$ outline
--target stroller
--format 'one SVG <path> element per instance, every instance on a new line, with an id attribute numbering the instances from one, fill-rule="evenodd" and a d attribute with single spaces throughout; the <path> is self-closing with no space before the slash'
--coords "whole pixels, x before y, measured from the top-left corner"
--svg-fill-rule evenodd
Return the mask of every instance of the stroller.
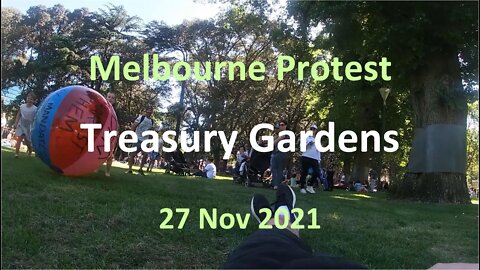
<path id="1" fill-rule="evenodd" d="M 249 160 L 244 160 L 240 166 L 239 172 L 239 176 L 235 177 L 233 182 L 236 183 L 242 184 L 248 187 L 255 183 L 262 183 L 264 187 L 270 186 L 270 183 L 264 176 L 265 171 L 269 168 L 270 164 L 270 159 L 271 153 L 265 153 L 253 151 L 251 156 Z"/>
<path id="2" fill-rule="evenodd" d="M 178 175 L 191 175 L 190 169 L 188 165 L 182 152 L 177 150 L 171 153 L 171 161 L 167 164 L 166 173 L 168 173 L 172 172 Z"/>

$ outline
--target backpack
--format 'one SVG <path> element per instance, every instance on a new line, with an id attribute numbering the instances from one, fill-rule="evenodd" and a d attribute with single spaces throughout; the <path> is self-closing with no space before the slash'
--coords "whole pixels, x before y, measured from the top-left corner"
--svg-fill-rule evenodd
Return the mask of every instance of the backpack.
<path id="1" fill-rule="evenodd" d="M 134 129 L 131 130 L 135 131 L 136 131 L 136 130 L 141 123 L 143 122 L 146 117 L 147 116 L 143 115 L 142 114 L 140 122 L 138 123 Z M 154 126 L 154 122 L 153 119 L 150 119 L 152 123 L 152 127 Z"/>

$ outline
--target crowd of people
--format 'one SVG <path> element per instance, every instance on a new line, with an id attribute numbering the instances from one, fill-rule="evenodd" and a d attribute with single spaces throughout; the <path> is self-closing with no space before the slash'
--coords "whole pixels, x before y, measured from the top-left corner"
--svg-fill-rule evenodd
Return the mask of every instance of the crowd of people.
<path id="1" fill-rule="evenodd" d="M 2 142 L 2 146 L 9 147 L 15 147 L 15 146 L 17 142 L 15 134 L 15 129 L 11 127 L 2 127 L 2 136 L 1 134 Z"/>
<path id="2" fill-rule="evenodd" d="M 135 145 L 126 145 L 135 148 L 133 152 L 127 153 L 118 148 L 112 151 L 106 160 L 105 176 L 109 177 L 111 174 L 111 169 L 113 161 L 116 155 L 118 161 L 127 163 L 128 167 L 127 174 L 133 174 L 133 165 L 139 166 L 138 174 L 144 176 L 145 172 L 151 172 L 155 168 L 172 169 L 172 166 L 177 165 L 182 166 L 182 171 L 188 171 L 188 175 L 196 175 L 211 179 L 216 178 L 216 166 L 211 158 L 206 159 L 194 164 L 186 164 L 185 160 L 179 160 L 178 156 L 182 156 L 181 151 L 177 150 L 168 157 L 160 152 L 164 141 L 160 140 L 158 151 L 144 152 L 141 148 L 142 142 L 149 138 L 146 136 L 142 136 L 144 131 L 151 130 L 159 131 L 158 127 L 152 117 L 153 107 L 147 106 L 142 114 L 137 117 L 133 123 L 127 125 L 124 129 L 134 131 L 139 139 Z M 20 106 L 13 126 L 9 128 L 5 111 L 2 112 L 1 125 L 1 130 L 2 146 L 15 147 L 15 158 L 20 158 L 20 148 L 22 144 L 26 146 L 28 155 L 32 155 L 33 150 L 32 146 L 31 133 L 33 123 L 37 109 L 35 103 L 37 102 L 35 94 L 32 91 L 26 94 L 25 103 Z M 116 93 L 109 91 L 105 97 L 115 110 L 116 98 Z M 143 169 L 146 165 L 146 170 Z"/>
<path id="3" fill-rule="evenodd" d="M 270 203 L 263 195 L 255 194 L 252 198 L 250 205 L 253 217 L 259 221 L 264 220 L 266 213 L 259 210 L 268 209 L 274 213 L 278 212 L 281 220 L 288 218 L 289 222 L 286 229 L 258 230 L 240 244 L 228 257 L 222 268 L 242 268 L 268 266 L 272 267 L 291 266 L 308 268 L 313 266 L 319 268 L 365 268 L 361 265 L 340 257 L 336 257 L 326 254 L 314 254 L 309 246 L 300 239 L 299 231 L 290 227 L 296 217 L 291 210 L 295 207 L 296 197 L 292 187 L 298 187 L 301 194 L 314 194 L 316 189 L 322 186 L 324 191 L 331 191 L 335 188 L 347 189 L 357 192 L 373 192 L 379 189 L 388 189 L 388 182 L 379 181 L 379 175 L 373 170 L 369 171 L 368 178 L 363 183 L 359 178 L 347 183 L 345 175 L 339 168 L 334 154 L 327 154 L 322 164 L 322 155 L 315 146 L 315 141 L 314 137 L 318 130 L 317 125 L 311 125 L 309 129 L 312 133 L 306 140 L 306 151 L 302 152 L 299 162 L 300 166 L 291 171 L 287 169 L 288 154 L 279 150 L 279 142 L 285 137 L 278 134 L 289 127 L 285 120 L 281 120 L 276 127 L 274 141 L 274 149 L 270 157 L 269 166 L 263 173 L 263 178 L 269 181 L 271 186 L 276 192 L 276 202 Z M 138 175 L 145 175 L 143 168 L 147 165 L 146 172 L 150 172 L 155 168 L 162 168 L 175 171 L 177 167 L 184 172 L 188 170 L 189 174 L 213 180 L 218 172 L 213 158 L 201 159 L 187 164 L 180 149 L 168 155 L 164 155 L 160 150 L 147 153 L 141 149 L 142 142 L 147 139 L 142 133 L 148 130 L 156 130 L 156 125 L 152 118 L 153 108 L 148 106 L 142 115 L 139 115 L 128 129 L 134 130 L 140 140 L 134 145 L 135 151 L 128 153 L 119 152 L 118 160 L 128 163 L 128 169 L 126 173 L 133 174 L 133 165 L 139 166 Z M 21 105 L 15 121 L 14 128 L 8 128 L 5 113 L 2 113 L 2 140 L 15 141 L 11 146 L 15 146 L 15 157 L 19 158 L 19 150 L 22 143 L 27 147 L 27 152 L 30 156 L 32 152 L 31 137 L 31 128 L 37 108 L 34 104 L 37 99 L 32 92 L 26 95 L 26 103 Z M 236 154 L 236 161 L 232 171 L 235 176 L 241 176 L 246 173 L 244 167 L 252 158 L 253 151 L 249 145 L 240 145 Z M 106 161 L 105 175 L 109 177 L 115 151 L 112 152 Z M 274 256 L 268 251 L 274 248 L 286 249 L 284 253 L 292 256 Z M 106 98 L 114 107 L 116 100 L 114 92 L 108 92 Z M 471 198 L 478 198 L 478 191 L 471 187 L 469 191 Z M 268 223 L 275 226 L 275 220 L 271 219 Z"/>
<path id="4" fill-rule="evenodd" d="M 141 148 L 143 141 L 147 140 L 149 136 L 143 136 L 143 132 L 150 130 L 159 130 L 152 118 L 153 108 L 151 107 L 147 107 L 143 115 L 138 116 L 131 126 L 129 128 L 134 131 L 139 139 L 135 146 L 135 151 L 129 153 L 125 159 L 128 164 L 127 174 L 133 174 L 132 166 L 134 165 L 139 166 L 138 174 L 145 176 L 144 166 L 147 166 L 146 172 L 151 172 L 155 168 L 161 168 L 166 170 L 166 172 L 181 173 L 181 174 L 198 176 L 210 179 L 215 179 L 217 172 L 216 166 L 211 158 L 205 160 L 201 160 L 193 163 L 187 163 L 182 152 L 178 149 L 171 153 L 162 153 L 163 142 L 160 138 L 158 151 L 145 152 Z"/>
<path id="5" fill-rule="evenodd" d="M 264 181 L 268 182 L 272 188 L 276 190 L 280 184 L 287 184 L 293 187 L 298 187 L 301 194 L 315 194 L 315 190 L 332 191 L 334 188 L 366 193 L 389 189 L 389 184 L 387 180 L 380 181 L 380 177 L 374 170 L 370 170 L 367 179 L 353 179 L 347 181 L 346 176 L 339 167 L 335 153 L 321 153 L 315 146 L 315 137 L 319 128 L 314 124 L 309 127 L 310 134 L 306 139 L 306 151 L 302 152 L 299 159 L 299 166 L 294 166 L 292 170 L 288 170 L 289 154 L 279 150 L 279 144 L 286 136 L 280 136 L 280 132 L 288 129 L 288 124 L 286 120 L 280 120 L 275 126 L 274 135 L 274 148 L 269 157 L 269 167 L 261 172 Z M 161 151 L 163 142 L 160 138 L 159 151 L 145 152 L 140 147 L 143 141 L 147 139 L 142 133 L 148 130 L 159 130 L 152 117 L 153 107 L 147 107 L 134 121 L 126 126 L 124 130 L 133 130 L 139 139 L 135 145 L 128 145 L 136 148 L 132 153 L 126 153 L 117 148 L 106 160 L 105 176 L 110 176 L 111 167 L 115 156 L 118 161 L 128 163 L 127 174 L 133 174 L 133 165 L 139 166 L 138 174 L 144 176 L 146 172 L 151 172 L 155 169 L 164 169 L 168 172 L 180 173 L 199 176 L 211 179 L 215 178 L 217 174 L 217 168 L 212 158 L 195 160 L 187 164 L 180 149 L 171 154 L 163 154 Z M 2 126 L 1 133 L 3 146 L 15 147 L 15 158 L 19 157 L 22 142 L 26 147 L 28 156 L 32 154 L 31 135 L 31 128 L 37 108 L 35 95 L 31 92 L 26 95 L 25 103 L 20 106 L 13 127 L 8 127 L 6 115 L 3 111 L 1 120 Z M 235 158 L 235 164 L 228 170 L 234 177 L 241 177 L 246 174 L 245 167 L 252 156 L 253 150 L 249 144 L 238 146 Z M 116 95 L 112 92 L 108 92 L 105 97 L 115 109 Z M 478 198 L 478 191 L 470 188 L 469 193 L 472 198 Z M 260 139 L 257 143 L 262 144 Z"/>
<path id="6" fill-rule="evenodd" d="M 313 194 L 319 189 L 326 191 L 333 191 L 333 189 L 341 189 L 359 192 L 376 192 L 380 190 L 387 190 L 389 185 L 387 180 L 380 181 L 377 173 L 372 168 L 368 174 L 368 178 L 361 181 L 360 179 L 348 180 L 343 170 L 339 167 L 339 163 L 334 153 L 321 153 L 315 146 L 315 136 L 319 130 L 315 123 L 308 128 L 312 132 L 306 139 L 306 151 L 300 153 L 299 166 L 294 166 L 290 171 L 288 168 L 288 153 L 281 152 L 278 148 L 278 143 L 286 137 L 278 135 L 282 131 L 287 130 L 288 126 L 287 121 L 281 119 L 275 127 L 274 136 L 274 148 L 269 161 L 270 166 L 262 173 L 264 182 L 268 182 L 271 188 L 277 189 L 279 184 L 287 184 L 291 186 L 299 188 L 301 194 Z M 243 168 L 246 163 L 250 160 L 253 150 L 247 145 L 240 145 L 237 149 L 235 164 L 233 167 L 233 175 L 234 179 L 242 176 L 246 173 Z"/>

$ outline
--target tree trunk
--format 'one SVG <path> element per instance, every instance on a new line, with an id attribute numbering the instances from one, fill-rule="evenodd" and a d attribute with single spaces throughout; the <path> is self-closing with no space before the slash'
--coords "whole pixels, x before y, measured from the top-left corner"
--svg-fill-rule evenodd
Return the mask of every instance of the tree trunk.
<path id="1" fill-rule="evenodd" d="M 184 80 L 181 85 L 181 90 L 179 103 L 180 105 L 181 111 L 179 111 L 176 117 L 175 139 L 175 141 L 179 142 L 178 141 L 180 134 L 181 125 L 183 120 L 183 117 L 185 113 L 184 102 L 185 104 L 185 102 L 186 82 Z M 183 75 L 185 71 L 183 68 L 179 72 Z"/>
<path id="2" fill-rule="evenodd" d="M 395 193 L 398 197 L 433 202 L 470 203 L 466 182 L 466 123 L 467 107 L 460 74 L 459 63 L 456 50 L 445 50 L 425 58 L 425 66 L 417 71 L 412 81 L 411 93 L 414 113 L 415 133 L 406 174 L 403 180 L 398 183 Z"/>
<path id="3" fill-rule="evenodd" d="M 352 172 L 351 171 L 352 160 L 350 156 L 348 156 L 343 159 L 343 172 L 345 176 L 346 185 L 347 184 L 350 182 Z"/>
<path id="4" fill-rule="evenodd" d="M 369 153 L 367 152 L 365 153 L 357 151 L 355 153 L 353 169 L 351 177 L 351 180 L 355 182 L 355 181 L 360 180 L 361 183 L 363 183 L 368 179 L 369 165 Z"/>

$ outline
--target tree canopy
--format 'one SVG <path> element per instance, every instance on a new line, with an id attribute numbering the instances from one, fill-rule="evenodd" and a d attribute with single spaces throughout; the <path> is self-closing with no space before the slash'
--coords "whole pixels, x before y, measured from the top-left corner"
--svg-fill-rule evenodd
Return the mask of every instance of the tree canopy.
<path id="1" fill-rule="evenodd" d="M 275 6 L 265 1 L 238 0 L 231 3 L 228 9 L 212 19 L 185 21 L 178 25 L 168 25 L 160 20 L 145 22 L 139 17 L 130 16 L 123 6 L 109 5 L 95 12 L 84 8 L 69 11 L 59 4 L 52 7 L 33 6 L 24 14 L 12 9 L 2 8 L 2 95 L 16 88 L 20 94 L 13 102 L 1 105 L 12 117 L 28 91 L 34 91 L 41 100 L 56 89 L 75 84 L 83 85 L 104 93 L 111 90 L 117 94 L 116 109 L 121 126 L 127 126 L 148 104 L 156 107 L 155 117 L 161 120 L 165 129 L 176 127 L 189 131 L 223 130 L 228 134 L 235 130 L 239 132 L 238 144 L 247 143 L 252 126 L 261 123 L 272 123 L 282 118 L 287 120 L 291 129 L 296 133 L 315 123 L 324 129 L 334 121 L 336 135 L 347 129 L 356 132 L 375 130 L 382 134 L 389 129 L 398 131 L 399 150 L 394 153 L 375 153 L 371 143 L 367 152 L 342 153 L 336 146 L 335 153 L 339 159 L 338 170 L 346 174 L 348 180 L 367 179 L 368 169 L 375 169 L 391 182 L 397 183 L 395 194 L 404 197 L 433 201 L 466 202 L 466 179 L 470 183 L 478 164 L 473 150 L 478 143 L 478 136 L 467 130 L 467 103 L 470 104 L 470 119 L 478 119 L 473 113 L 478 106 L 478 8 L 475 2 L 331 2 L 291 1 L 280 16 L 272 16 Z M 196 79 L 192 77 L 184 82 L 146 80 L 104 79 L 98 74 L 95 81 L 90 78 L 90 56 L 97 55 L 105 64 L 112 55 L 121 55 L 121 64 L 131 61 L 141 62 L 144 54 L 158 54 L 162 60 L 171 63 L 182 61 L 191 64 L 198 63 L 204 74 L 209 70 L 208 63 L 227 61 L 244 63 L 246 67 L 255 61 L 265 63 L 265 80 L 255 81 L 248 77 L 241 81 L 238 68 L 234 74 L 235 80 Z M 345 62 L 356 61 L 362 64 L 385 57 L 392 62 L 389 81 L 356 81 L 328 79 L 324 81 L 315 81 L 307 74 L 303 80 L 298 80 L 296 71 L 288 74 L 280 81 L 275 75 L 278 69 L 276 61 L 279 55 L 290 55 L 299 61 L 328 61 L 337 56 Z M 450 145 L 441 143 L 438 138 L 429 138 L 430 134 L 463 137 Z M 450 161 L 447 157 L 439 159 L 419 143 L 425 141 L 439 154 L 453 153 Z M 215 141 L 211 153 L 218 161 L 223 154 L 220 142 Z M 450 172 L 438 170 L 439 162 L 457 163 Z M 392 91 L 384 104 L 379 88 L 388 88 Z M 434 169 L 414 165 L 421 162 L 432 165 Z M 439 180 L 439 189 L 428 188 Z M 465 155 L 465 164 L 456 161 Z M 440 126 L 443 132 L 432 132 Z"/>

